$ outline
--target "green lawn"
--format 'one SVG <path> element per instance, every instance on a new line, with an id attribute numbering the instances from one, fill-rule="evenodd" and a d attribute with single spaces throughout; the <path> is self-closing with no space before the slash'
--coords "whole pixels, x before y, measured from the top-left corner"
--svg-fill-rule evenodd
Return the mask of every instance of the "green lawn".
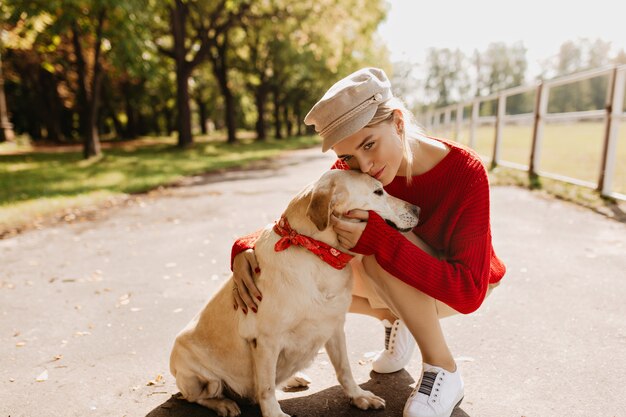
<path id="1" fill-rule="evenodd" d="M 84 161 L 80 152 L 30 152 L 19 155 L 0 155 L 0 229 L 15 227 L 51 213 L 70 207 L 95 204 L 119 195 L 146 191 L 161 185 L 171 183 L 182 177 L 235 166 L 241 166 L 253 161 L 273 156 L 285 150 L 319 145 L 319 139 L 313 135 L 279 140 L 269 140 L 265 142 L 247 141 L 232 145 L 217 141 L 196 143 L 191 149 L 182 150 L 175 147 L 171 138 L 153 140 L 151 144 L 131 147 L 104 149 L 102 157 Z"/>
<path id="2" fill-rule="evenodd" d="M 604 136 L 604 124 L 600 122 L 583 122 L 574 124 L 563 124 L 551 123 L 545 124 L 539 171 L 566 176 L 585 181 L 597 183 L 600 172 L 600 165 Z M 500 160 L 528 165 L 531 151 L 532 125 L 505 125 L 501 147 Z M 619 193 L 626 194 L 626 124 L 622 123 L 619 136 L 616 160 L 616 166 L 613 182 L 613 191 Z M 490 159 L 492 155 L 495 136 L 495 127 L 491 125 L 477 128 L 476 135 L 476 151 Z M 461 142 L 467 144 L 469 140 L 469 127 L 462 130 Z"/>

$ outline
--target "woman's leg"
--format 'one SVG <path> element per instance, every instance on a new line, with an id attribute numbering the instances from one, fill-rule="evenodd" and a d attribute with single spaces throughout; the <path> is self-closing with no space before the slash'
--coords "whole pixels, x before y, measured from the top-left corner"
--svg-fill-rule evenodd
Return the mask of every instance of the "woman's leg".
<path id="1" fill-rule="evenodd" d="M 389 309 L 385 308 L 373 308 L 370 304 L 367 298 L 354 295 L 352 297 L 352 302 L 349 309 L 349 312 L 354 313 L 367 315 L 376 318 L 380 320 L 387 320 L 392 324 L 397 318 Z"/>
<path id="2" fill-rule="evenodd" d="M 349 311 L 353 313 L 362 314 L 377 318 L 380 320 L 387 320 L 392 324 L 397 318 L 380 299 L 368 279 L 364 275 L 364 270 L 360 259 L 356 258 L 351 263 L 353 274 L 353 278 L 354 282 L 352 294 L 352 302 Z"/>
<path id="3" fill-rule="evenodd" d="M 403 320 L 418 344 L 421 352 L 423 361 L 431 365 L 437 366 L 452 372 L 456 370 L 456 364 L 445 340 L 440 324 L 436 300 L 388 273 L 378 264 L 373 256 L 364 257 L 362 261 L 365 273 L 371 280 L 379 296 L 392 311 Z"/>

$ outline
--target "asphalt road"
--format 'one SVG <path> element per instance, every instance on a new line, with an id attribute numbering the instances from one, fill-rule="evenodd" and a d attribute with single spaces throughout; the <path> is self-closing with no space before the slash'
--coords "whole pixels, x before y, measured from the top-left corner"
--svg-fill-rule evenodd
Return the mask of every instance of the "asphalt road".
<path id="1" fill-rule="evenodd" d="M 192 318 L 210 296 L 229 276 L 229 253 L 233 239 L 275 220 L 295 193 L 329 167 L 333 158 L 314 149 L 294 152 L 250 170 L 228 172 L 187 179 L 181 186 L 134 199 L 131 205 L 106 210 L 95 221 L 79 221 L 28 232 L 0 242 L 0 417 L 41 416 L 214 416 L 213 412 L 177 399 L 175 382 L 168 369 L 169 352 L 176 333 Z M 492 191 L 492 220 L 495 249 L 509 269 L 503 281 L 477 313 L 445 319 L 443 324 L 451 347 L 463 371 L 466 388 L 465 399 L 454 417 L 553 416 L 626 416 L 626 226 L 585 209 L 518 188 L 494 187 Z M 407 369 L 387 376 L 370 373 L 371 354 L 383 346 L 383 329 L 375 319 L 349 314 L 346 329 L 351 363 L 357 382 L 387 399 L 387 410 L 364 412 L 350 407 L 338 385 L 326 354 L 321 351 L 308 373 L 314 380 L 308 390 L 278 394 L 284 412 L 301 416 L 398 416 L 419 375 L 421 360 L 417 351 Z M 257 408 L 245 406 L 244 416 L 261 416 Z"/>

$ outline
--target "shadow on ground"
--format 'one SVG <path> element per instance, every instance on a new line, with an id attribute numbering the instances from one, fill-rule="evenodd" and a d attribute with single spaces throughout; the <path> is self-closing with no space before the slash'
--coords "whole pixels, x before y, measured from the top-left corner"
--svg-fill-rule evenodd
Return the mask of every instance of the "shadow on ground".
<path id="1" fill-rule="evenodd" d="M 364 389 L 372 391 L 386 400 L 386 408 L 382 410 L 372 410 L 364 411 L 350 405 L 339 385 L 308 395 L 304 395 L 279 401 L 281 407 L 284 412 L 294 417 L 356 417 L 401 416 L 405 402 L 412 390 L 411 384 L 415 382 L 408 372 L 403 370 L 393 374 L 385 375 L 371 373 L 369 381 L 360 385 Z M 176 394 L 146 415 L 146 417 L 216 417 L 216 413 L 202 406 L 190 403 L 180 398 L 180 394 Z M 257 405 L 239 403 L 243 417 L 263 417 Z M 451 417 L 470 417 L 460 408 L 456 408 Z"/>

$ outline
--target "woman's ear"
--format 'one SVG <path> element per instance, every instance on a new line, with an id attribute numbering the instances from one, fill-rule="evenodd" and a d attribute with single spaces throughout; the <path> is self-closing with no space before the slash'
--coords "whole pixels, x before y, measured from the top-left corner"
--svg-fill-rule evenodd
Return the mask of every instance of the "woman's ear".
<path id="1" fill-rule="evenodd" d="M 404 131 L 404 116 L 401 110 L 397 109 L 396 108 L 393 112 L 393 123 L 397 133 L 401 136 Z"/>

